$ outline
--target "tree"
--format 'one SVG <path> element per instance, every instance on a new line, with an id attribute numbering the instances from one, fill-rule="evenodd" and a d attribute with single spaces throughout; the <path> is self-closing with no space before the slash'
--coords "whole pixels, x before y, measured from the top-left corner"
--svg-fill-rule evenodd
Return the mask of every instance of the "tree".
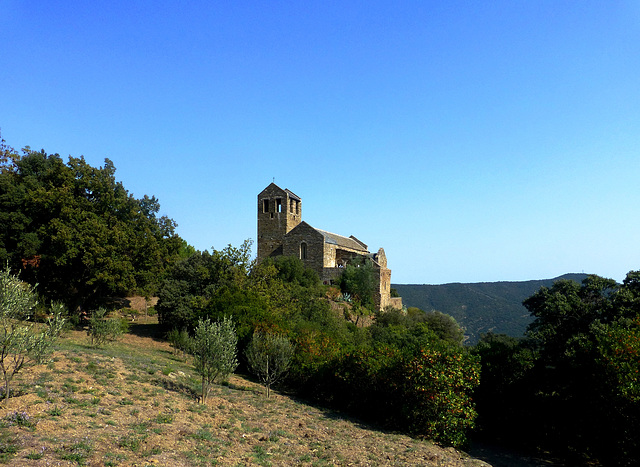
<path id="1" fill-rule="evenodd" d="M 260 380 L 265 385 L 267 398 L 270 398 L 270 390 L 271 386 L 280 380 L 287 372 L 290 366 L 294 352 L 294 348 L 289 339 L 281 335 L 259 331 L 255 331 L 253 337 L 246 350 L 245 353 L 250 369 Z"/>
<path id="2" fill-rule="evenodd" d="M 542 287 L 539 291 L 525 300 L 523 304 L 536 319 L 528 328 L 527 335 L 538 344 L 542 358 L 554 361 L 563 360 L 565 356 L 573 355 L 584 343 L 582 338 L 589 339 L 591 325 L 596 321 L 604 323 L 612 322 L 617 317 L 617 312 L 611 299 L 617 292 L 619 284 L 612 280 L 590 275 L 580 285 L 570 280 L 560 280 L 555 282 L 551 288 Z"/>
<path id="3" fill-rule="evenodd" d="M 640 355 L 640 275 L 632 270 L 621 285 L 612 280 L 593 275 L 587 277 L 581 284 L 563 280 L 557 281 L 549 288 L 543 287 L 523 302 L 535 319 L 529 327 L 526 338 L 519 341 L 492 335 L 485 335 L 474 351 L 482 358 L 483 373 L 481 386 L 477 392 L 482 428 L 494 430 L 489 435 L 513 436 L 516 432 L 518 441 L 526 440 L 535 446 L 553 450 L 555 454 L 570 456 L 573 463 L 586 463 L 590 458 L 606 464 L 635 465 L 640 461 L 640 444 L 636 436 L 640 428 L 640 380 L 638 359 Z"/>
<path id="4" fill-rule="evenodd" d="M 196 327 L 194 337 L 190 347 L 194 357 L 194 363 L 196 370 L 202 375 L 202 393 L 201 402 L 205 404 L 212 384 L 217 380 L 224 380 L 237 368 L 237 339 L 233 322 L 229 318 L 225 318 L 220 322 L 212 322 L 208 319 L 199 321 Z"/>
<path id="5" fill-rule="evenodd" d="M 409 348 L 416 349 L 439 340 L 458 346 L 462 344 L 463 332 L 453 317 L 436 311 L 426 312 L 414 307 L 408 308 L 406 313 L 390 307 L 376 314 L 376 321 L 370 329 L 373 337 L 378 342 L 394 345 L 398 348 Z"/>
<path id="6" fill-rule="evenodd" d="M 191 338 L 188 333 L 186 329 L 179 330 L 174 328 L 167 333 L 166 337 L 170 344 L 174 349 L 175 354 L 181 354 L 185 359 L 190 350 Z"/>
<path id="7" fill-rule="evenodd" d="M 60 304 L 55 304 L 52 308 L 52 314 L 45 326 L 39 326 L 29 319 L 33 319 L 33 309 L 36 304 L 36 296 L 34 288 L 19 280 L 17 276 L 11 275 L 8 267 L 0 272 L 0 367 L 2 371 L 5 385 L 4 392 L 5 400 L 9 398 L 10 392 L 9 385 L 15 374 L 28 365 L 42 363 L 51 351 L 53 343 L 60 333 L 64 320 L 62 316 L 65 308 Z"/>
<path id="8" fill-rule="evenodd" d="M 294 256 L 278 256 L 266 258 L 261 265 L 266 266 L 272 264 L 276 267 L 277 275 L 284 283 L 297 284 L 303 287 L 312 287 L 316 286 L 320 283 L 320 279 L 316 271 L 305 266 L 302 260 Z"/>
<path id="9" fill-rule="evenodd" d="M 118 317 L 107 318 L 108 311 L 104 308 L 100 308 L 92 313 L 91 317 L 89 319 L 89 327 L 87 331 L 92 346 L 99 347 L 110 341 L 117 341 L 124 332 L 123 321 Z"/>
<path id="10" fill-rule="evenodd" d="M 365 307 L 370 308 L 374 306 L 374 294 L 377 284 L 377 272 L 371 260 L 363 257 L 358 257 L 345 267 L 340 279 L 340 288 L 343 293 L 350 293 L 351 297 Z"/>
<path id="11" fill-rule="evenodd" d="M 245 240 L 241 246 L 237 248 L 230 245 L 219 251 L 214 249 L 212 253 L 198 251 L 184 259 L 176 262 L 168 268 L 167 275 L 158 292 L 159 301 L 156 306 L 160 323 L 168 329 L 173 328 L 186 328 L 192 331 L 199 319 L 205 316 L 209 316 L 214 298 L 229 293 L 234 294 L 240 290 L 245 290 L 247 285 L 249 272 L 252 266 L 250 255 L 251 240 Z"/>
<path id="12" fill-rule="evenodd" d="M 11 152 L 0 160 L 0 241 L 0 261 L 8 261 L 13 270 L 23 269 L 22 279 L 32 284 L 40 283 L 39 292 L 51 299 L 65 302 L 71 310 L 100 306 L 109 297 L 135 291 L 153 294 L 164 273 L 165 268 L 176 258 L 183 241 L 175 234 L 175 223 L 166 217 L 157 217 L 159 203 L 155 197 L 134 198 L 115 177 L 115 167 L 108 158 L 101 168 L 92 167 L 82 158 L 71 157 L 66 165 L 58 154 L 49 155 L 43 151 L 32 151 L 27 148 L 21 157 Z"/>
<path id="13" fill-rule="evenodd" d="M 468 444 L 467 433 L 473 427 L 477 415 L 472 399 L 472 393 L 479 383 L 480 377 L 480 367 L 479 360 L 459 347 L 440 342 L 436 343 L 405 359 L 403 372 L 404 376 L 403 402 L 402 406 L 404 419 L 412 431 L 445 444 L 460 448 Z"/>
<path id="14" fill-rule="evenodd" d="M 13 148 L 6 144 L 6 141 L 2 136 L 0 131 L 0 172 L 8 171 L 11 170 L 16 160 L 19 156 L 17 152 Z"/>
<path id="15" fill-rule="evenodd" d="M 425 324 L 438 335 L 439 338 L 445 341 L 461 345 L 464 338 L 464 332 L 453 317 L 438 311 L 432 311 L 425 314 Z"/>
<path id="16" fill-rule="evenodd" d="M 536 362 L 537 354 L 530 348 L 533 344 L 529 340 L 519 339 L 502 334 L 489 333 L 481 335 L 479 342 L 471 349 L 471 353 L 479 357 L 481 364 L 481 376 L 480 385 L 473 394 L 479 416 L 477 434 L 486 436 L 490 439 L 508 439 L 515 437 L 514 442 L 523 437 L 521 430 L 513 429 L 522 424 L 526 429 L 530 425 L 527 421 L 533 419 L 531 414 L 535 399 L 529 388 L 536 383 L 532 370 Z"/>

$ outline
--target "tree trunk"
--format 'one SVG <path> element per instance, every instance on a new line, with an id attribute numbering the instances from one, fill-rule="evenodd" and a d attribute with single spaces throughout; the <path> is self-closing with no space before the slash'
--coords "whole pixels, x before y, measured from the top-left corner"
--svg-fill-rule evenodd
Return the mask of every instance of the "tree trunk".
<path id="1" fill-rule="evenodd" d="M 269 358 L 267 358 L 266 365 L 266 384 L 267 394 L 267 398 L 270 398 L 270 383 L 269 364 Z"/>
<path id="2" fill-rule="evenodd" d="M 206 396 L 207 396 L 206 392 L 206 388 L 205 377 L 203 373 L 202 380 L 202 395 L 201 400 L 202 404 L 205 404 L 206 402 Z"/>
<path id="3" fill-rule="evenodd" d="M 5 390 L 5 398 L 4 396 L 5 402 L 8 401 L 9 397 L 9 379 L 8 372 L 3 369 L 4 374 Z"/>

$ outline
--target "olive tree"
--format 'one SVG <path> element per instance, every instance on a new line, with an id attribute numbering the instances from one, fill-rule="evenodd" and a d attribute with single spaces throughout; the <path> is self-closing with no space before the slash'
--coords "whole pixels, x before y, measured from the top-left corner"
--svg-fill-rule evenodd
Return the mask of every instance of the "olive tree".
<path id="1" fill-rule="evenodd" d="M 194 365 L 196 369 L 202 376 L 202 393 L 201 402 L 205 404 L 212 385 L 216 380 L 224 380 L 238 367 L 237 358 L 237 338 L 233 321 L 226 317 L 220 322 L 212 322 L 208 319 L 204 320 L 199 320 L 190 347 L 194 357 Z"/>
<path id="2" fill-rule="evenodd" d="M 290 366 L 293 355 L 294 348 L 290 341 L 285 337 L 280 335 L 255 331 L 253 337 L 246 350 L 245 355 L 251 371 L 256 375 L 265 386 L 267 391 L 267 397 L 270 397 L 270 387 L 285 375 Z"/>
<path id="3" fill-rule="evenodd" d="M 87 332 L 92 346 L 99 347 L 110 341 L 117 341 L 125 331 L 125 326 L 126 326 L 120 318 L 115 317 L 107 318 L 108 311 L 104 308 L 100 308 L 93 312 L 89 320 L 89 326 Z"/>
<path id="4" fill-rule="evenodd" d="M 62 329 L 64 306 L 56 303 L 52 308 L 52 313 L 45 325 L 40 325 L 32 321 L 34 308 L 37 303 L 35 289 L 23 282 L 16 276 L 12 275 L 8 267 L 0 272 L 0 367 L 4 380 L 4 392 L 5 400 L 9 398 L 10 392 L 9 385 L 15 374 L 28 365 L 42 363 L 51 352 L 53 344 Z"/>
<path id="5" fill-rule="evenodd" d="M 186 328 L 183 328 L 181 331 L 175 328 L 167 333 L 166 337 L 171 346 L 174 348 L 174 353 L 177 355 L 181 355 L 185 360 L 190 348 L 191 342 L 191 338 Z"/>

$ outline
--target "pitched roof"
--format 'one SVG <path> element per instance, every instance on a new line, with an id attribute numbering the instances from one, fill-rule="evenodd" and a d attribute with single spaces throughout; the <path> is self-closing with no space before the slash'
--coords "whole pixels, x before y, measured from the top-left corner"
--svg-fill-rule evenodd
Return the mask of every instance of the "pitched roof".
<path id="1" fill-rule="evenodd" d="M 283 190 L 288 194 L 290 198 L 295 199 L 293 200 L 301 201 L 301 198 L 299 197 L 291 191 L 288 189 Z"/>
<path id="2" fill-rule="evenodd" d="M 364 252 L 368 252 L 367 246 L 358 240 L 353 237 L 346 237 L 315 228 L 314 229 L 318 232 L 323 235 L 325 243 L 334 244 L 343 247 L 361 251 Z"/>
<path id="3" fill-rule="evenodd" d="M 299 201 L 302 199 L 290 190 L 288 189 L 283 189 L 274 183 L 270 183 L 258 196 L 261 196 L 263 193 L 268 192 L 278 191 L 284 193 L 286 193 L 289 197 Z"/>

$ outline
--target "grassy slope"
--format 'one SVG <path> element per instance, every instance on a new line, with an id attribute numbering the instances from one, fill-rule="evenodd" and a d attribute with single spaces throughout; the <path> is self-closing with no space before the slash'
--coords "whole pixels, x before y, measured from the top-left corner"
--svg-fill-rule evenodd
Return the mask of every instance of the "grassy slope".
<path id="1" fill-rule="evenodd" d="M 97 349 L 89 347 L 86 334 L 76 331 L 70 332 L 60 341 L 51 364 L 27 370 L 17 376 L 13 386 L 21 394 L 0 405 L 0 460 L 11 465 L 152 465 L 175 466 L 206 465 L 400 465 L 453 466 L 487 465 L 450 449 L 443 449 L 429 442 L 381 431 L 277 393 L 267 400 L 260 386 L 239 376 L 233 376 L 228 384 L 214 387 L 207 406 L 196 403 L 198 379 L 187 362 L 172 353 L 168 344 L 152 338 L 157 325 L 150 323 L 137 326 L 119 342 Z"/>
<path id="2" fill-rule="evenodd" d="M 587 274 L 567 274 L 554 279 L 517 282 L 466 283 L 455 283 L 439 285 L 408 285 L 396 284 L 392 285 L 403 299 L 403 304 L 412 307 L 416 307 L 426 311 L 437 310 L 452 316 L 465 328 L 471 344 L 475 343 L 482 333 L 492 332 L 505 334 L 515 337 L 521 337 L 532 320 L 528 310 L 521 303 L 543 286 L 550 287 L 557 279 L 571 279 L 580 283 Z"/>

